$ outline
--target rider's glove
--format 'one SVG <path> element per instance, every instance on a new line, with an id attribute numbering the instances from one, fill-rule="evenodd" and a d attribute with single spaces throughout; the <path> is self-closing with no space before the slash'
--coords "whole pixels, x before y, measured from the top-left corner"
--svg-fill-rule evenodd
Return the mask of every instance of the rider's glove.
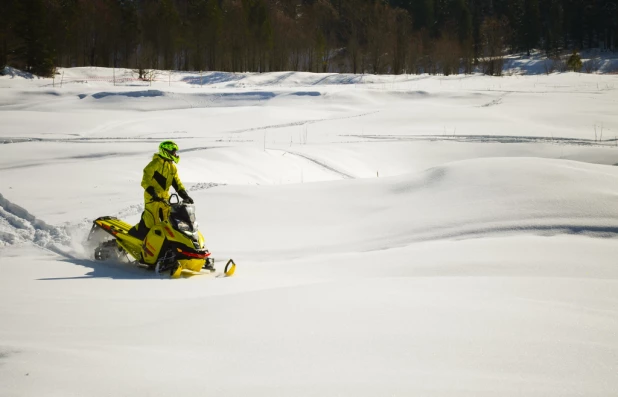
<path id="1" fill-rule="evenodd" d="M 185 190 L 180 190 L 178 193 L 183 200 L 183 201 L 189 203 L 187 204 L 192 204 L 194 203 L 193 199 L 189 196 Z"/>

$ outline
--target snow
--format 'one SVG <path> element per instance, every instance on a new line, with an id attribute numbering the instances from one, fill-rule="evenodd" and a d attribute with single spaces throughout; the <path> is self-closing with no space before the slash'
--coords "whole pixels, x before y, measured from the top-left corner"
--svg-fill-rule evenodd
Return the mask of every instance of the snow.
<path id="1" fill-rule="evenodd" d="M 616 261 L 618 226 L 618 117 L 618 75 L 601 74 L 515 74 L 499 78 L 480 76 L 389 76 L 289 73 L 244 74 L 160 72 L 156 82 L 134 81 L 129 70 L 76 68 L 60 70 L 55 79 L 40 79 L 15 70 L 0 79 L 0 277 L 0 396 L 166 396 L 170 395 L 267 396 L 608 396 L 618 394 L 618 272 Z M 163 139 L 173 139 L 181 146 L 179 173 L 196 204 L 198 221 L 219 268 L 230 257 L 239 265 L 233 278 L 217 279 L 206 276 L 167 280 L 140 268 L 95 261 L 84 241 L 93 219 L 108 214 L 136 223 L 143 208 L 141 172 Z M 519 66 L 536 67 L 519 59 Z"/>

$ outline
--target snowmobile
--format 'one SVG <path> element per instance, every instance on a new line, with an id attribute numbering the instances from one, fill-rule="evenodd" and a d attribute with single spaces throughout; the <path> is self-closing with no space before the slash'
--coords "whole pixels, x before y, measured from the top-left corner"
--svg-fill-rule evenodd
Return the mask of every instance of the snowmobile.
<path id="1" fill-rule="evenodd" d="M 94 248 L 94 256 L 96 260 L 120 260 L 124 257 L 131 261 L 131 256 L 136 264 L 150 268 L 159 274 L 169 273 L 172 278 L 179 278 L 183 271 L 195 274 L 199 273 L 204 269 L 212 271 L 214 267 L 214 259 L 210 257 L 211 253 L 206 249 L 204 237 L 198 229 L 198 225 L 195 217 L 195 206 L 181 201 L 174 193 L 167 202 L 170 207 L 170 214 L 168 219 L 153 226 L 143 240 L 127 233 L 133 226 L 115 217 L 109 216 L 100 217 L 93 221 L 93 225 L 88 237 L 89 241 L 100 241 L 99 245 Z M 219 276 L 228 277 L 234 274 L 236 265 L 231 258 L 226 264 L 223 272 Z"/>

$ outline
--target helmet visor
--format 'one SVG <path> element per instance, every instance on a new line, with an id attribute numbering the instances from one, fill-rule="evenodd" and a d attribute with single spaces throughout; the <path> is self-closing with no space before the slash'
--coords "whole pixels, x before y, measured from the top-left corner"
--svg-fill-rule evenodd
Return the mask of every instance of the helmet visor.
<path id="1" fill-rule="evenodd" d="M 176 150 L 171 150 L 163 149 L 160 154 L 165 158 L 173 161 L 176 163 L 178 163 L 180 158 Z"/>
<path id="2" fill-rule="evenodd" d="M 177 154 L 177 150 L 171 150 L 169 151 L 168 151 L 172 159 L 175 163 L 178 163 L 180 158 L 181 157 Z"/>

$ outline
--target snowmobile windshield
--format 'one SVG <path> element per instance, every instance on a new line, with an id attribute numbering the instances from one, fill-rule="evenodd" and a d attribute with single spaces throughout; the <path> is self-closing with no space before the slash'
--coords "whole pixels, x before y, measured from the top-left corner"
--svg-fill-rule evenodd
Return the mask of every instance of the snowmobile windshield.
<path id="1" fill-rule="evenodd" d="M 188 234 L 192 234 L 197 232 L 197 224 L 195 214 L 195 208 L 193 205 L 181 204 L 176 204 L 171 206 L 170 220 L 174 228 Z"/>

